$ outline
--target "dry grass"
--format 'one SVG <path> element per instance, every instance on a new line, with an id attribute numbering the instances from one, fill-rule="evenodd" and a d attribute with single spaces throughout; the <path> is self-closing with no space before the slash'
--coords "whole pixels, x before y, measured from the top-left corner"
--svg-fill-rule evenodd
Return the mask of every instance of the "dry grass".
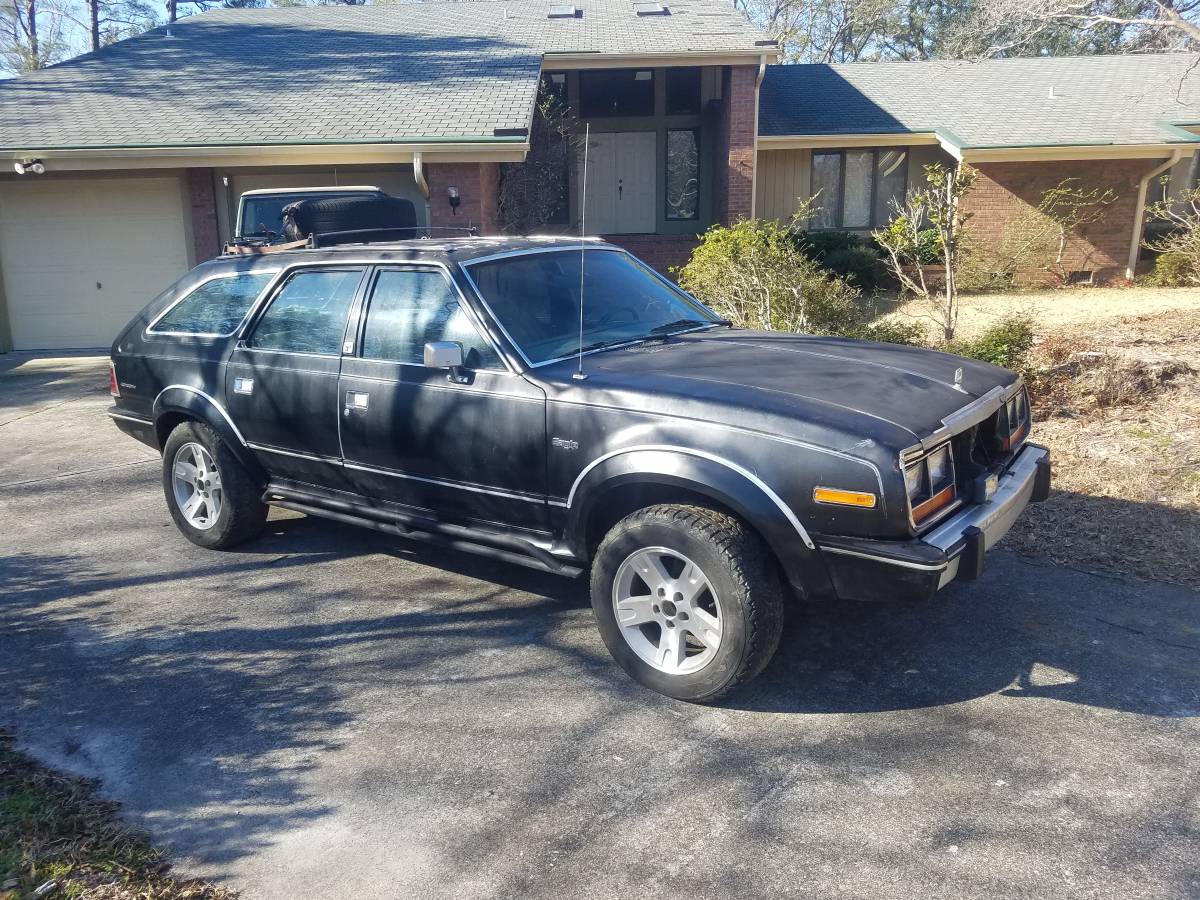
<path id="1" fill-rule="evenodd" d="M 1006 541 L 1009 546 L 1026 553 L 1047 555 L 1059 563 L 1112 574 L 1156 579 L 1200 589 L 1200 293 L 1173 291 L 1191 301 L 1184 307 L 1134 315 L 1096 315 L 1096 308 L 1061 315 L 1035 348 L 1034 366 L 1042 371 L 1031 378 L 1035 392 L 1035 440 L 1050 446 L 1054 462 L 1055 492 L 1046 503 L 1031 507 Z M 1088 305 L 1101 291 L 1088 291 Z"/>
<path id="2" fill-rule="evenodd" d="M 1200 290 L 1188 288 L 1130 287 L 1095 288 L 1082 287 L 1045 291 L 963 296 L 959 316 L 959 330 L 963 337 L 973 337 L 998 321 L 1017 315 L 1027 315 L 1036 320 L 1048 335 L 1062 329 L 1073 330 L 1096 324 L 1104 325 L 1132 316 L 1139 317 L 1193 311 L 1200 307 Z"/>
<path id="3" fill-rule="evenodd" d="M 144 834 L 119 822 L 117 804 L 98 798 L 96 782 L 47 769 L 14 750 L 11 733 L 0 728 L 0 900 L 22 900 L 33 897 L 79 898 L 97 900 L 231 900 L 237 895 L 202 881 L 172 879 L 162 852 L 152 846 Z"/>

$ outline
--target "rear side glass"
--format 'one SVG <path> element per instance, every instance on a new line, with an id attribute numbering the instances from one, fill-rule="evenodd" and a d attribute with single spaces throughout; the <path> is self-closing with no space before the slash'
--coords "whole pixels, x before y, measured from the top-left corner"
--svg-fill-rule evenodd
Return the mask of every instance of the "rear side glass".
<path id="1" fill-rule="evenodd" d="M 158 319 L 148 331 L 152 333 L 166 333 L 211 336 L 229 336 L 235 331 L 251 306 L 275 273 L 239 274 L 238 275 L 210 280 L 198 286 Z"/>
<path id="2" fill-rule="evenodd" d="M 250 347 L 267 350 L 328 355 L 339 355 L 344 334 L 349 310 L 361 278 L 362 269 L 347 270 L 319 270 L 294 273 L 281 287 L 260 320 L 249 342 Z"/>
<path id="3" fill-rule="evenodd" d="M 364 330 L 362 354 L 364 358 L 423 365 L 425 343 L 437 341 L 457 341 L 463 345 L 464 361 L 469 368 L 502 368 L 499 357 L 480 335 L 459 302 L 457 296 L 441 272 L 386 270 L 379 274 L 369 306 Z"/>

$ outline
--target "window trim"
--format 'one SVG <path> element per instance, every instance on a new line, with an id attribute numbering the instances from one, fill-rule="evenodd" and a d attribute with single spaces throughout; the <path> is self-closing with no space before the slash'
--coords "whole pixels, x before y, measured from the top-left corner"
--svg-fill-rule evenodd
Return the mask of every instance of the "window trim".
<path id="1" fill-rule="evenodd" d="M 188 291 L 165 307 L 145 328 L 143 332 L 145 336 L 182 337 L 215 339 L 229 338 L 238 333 L 246 321 L 254 312 L 262 297 L 272 289 L 282 269 L 274 269 L 261 272 L 245 271 L 216 273 L 194 284 Z M 241 318 L 230 332 L 225 333 L 207 332 L 167 331 L 156 329 L 157 324 L 178 306 L 203 287 L 215 281 L 262 275 L 267 276 L 267 281 L 251 300 Z"/>
<path id="2" fill-rule="evenodd" d="M 256 312 L 253 321 L 243 323 L 242 330 L 238 337 L 241 348 L 249 352 L 283 354 L 328 359 L 341 357 L 350 320 L 355 314 L 363 287 L 364 279 L 371 268 L 371 263 L 356 263 L 336 261 L 324 264 L 294 266 L 283 270 L 280 277 L 273 282 L 270 294 Z M 347 320 L 337 352 L 332 354 L 273 348 L 254 347 L 250 343 L 262 320 L 270 309 L 281 291 L 291 279 L 301 274 L 324 271 L 358 271 L 360 277 L 356 286 L 347 311 Z"/>
<path id="3" fill-rule="evenodd" d="M 702 164 L 701 160 L 702 150 L 701 129 L 697 127 L 682 127 L 678 128 L 666 127 L 664 138 L 663 201 L 663 217 L 665 222 L 692 222 L 699 221 L 701 204 L 703 192 Z M 691 132 L 694 136 L 696 148 L 696 177 L 697 187 L 694 216 L 686 217 L 674 217 L 670 215 L 670 199 L 668 195 L 670 152 L 670 136 L 672 132 Z"/>
<path id="4" fill-rule="evenodd" d="M 908 183 L 908 168 L 910 161 L 911 147 L 880 146 L 882 147 L 814 148 L 810 159 L 809 174 L 810 195 L 815 196 L 812 190 L 813 176 L 817 156 L 838 156 L 838 168 L 836 210 L 833 223 L 827 226 L 809 227 L 813 231 L 868 231 L 882 227 L 887 223 L 876 222 L 876 216 L 879 182 L 879 170 L 880 154 L 899 150 L 905 154 L 904 165 L 904 191 L 907 195 Z M 871 153 L 871 163 L 870 208 L 867 226 L 848 226 L 844 224 L 846 186 L 847 153 Z"/>
<path id="5" fill-rule="evenodd" d="M 367 322 L 375 289 L 382 274 L 389 271 L 426 272 L 439 272 L 450 287 L 460 309 L 464 311 L 482 341 L 490 347 L 501 364 L 500 368 L 488 366 L 468 369 L 474 372 L 489 372 L 501 374 L 510 374 L 504 355 L 469 303 L 445 265 L 434 261 L 414 261 L 410 263 L 378 265 L 373 267 L 363 293 L 354 342 L 354 354 L 344 354 L 364 362 L 392 366 L 402 365 L 433 371 L 422 363 L 363 356 L 363 351 Z"/>

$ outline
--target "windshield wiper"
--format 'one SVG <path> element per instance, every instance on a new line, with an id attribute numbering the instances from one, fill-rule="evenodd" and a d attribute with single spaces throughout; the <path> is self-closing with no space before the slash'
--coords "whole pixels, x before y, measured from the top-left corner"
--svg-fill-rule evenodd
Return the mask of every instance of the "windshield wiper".
<path id="1" fill-rule="evenodd" d="M 706 326 L 712 327 L 719 326 L 729 326 L 733 323 L 724 319 L 710 320 L 703 320 L 692 318 L 683 318 L 659 325 L 651 329 L 648 336 L 664 338 L 680 330 L 685 330 L 691 327 Z"/>

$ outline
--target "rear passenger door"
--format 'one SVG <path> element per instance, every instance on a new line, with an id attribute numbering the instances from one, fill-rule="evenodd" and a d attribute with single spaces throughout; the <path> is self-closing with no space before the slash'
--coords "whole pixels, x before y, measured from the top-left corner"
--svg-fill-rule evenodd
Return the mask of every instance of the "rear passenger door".
<path id="1" fill-rule="evenodd" d="M 498 524 L 538 530 L 545 526 L 545 397 L 543 391 L 509 370 L 479 328 L 446 272 L 441 268 L 409 266 L 380 268 L 373 276 L 353 356 L 344 357 L 340 382 L 342 441 L 346 469 L 364 494 L 423 510 L 442 520 Z M 452 380 L 446 370 L 424 366 L 424 344 L 439 340 L 459 341 L 464 348 L 465 384 Z"/>
<path id="2" fill-rule="evenodd" d="M 339 442 L 338 376 L 349 316 L 358 297 L 366 266 L 301 268 L 284 277 L 244 340 L 233 349 L 226 373 L 226 397 L 231 415 L 247 442 L 273 476 L 338 488 L 345 486 Z"/>

